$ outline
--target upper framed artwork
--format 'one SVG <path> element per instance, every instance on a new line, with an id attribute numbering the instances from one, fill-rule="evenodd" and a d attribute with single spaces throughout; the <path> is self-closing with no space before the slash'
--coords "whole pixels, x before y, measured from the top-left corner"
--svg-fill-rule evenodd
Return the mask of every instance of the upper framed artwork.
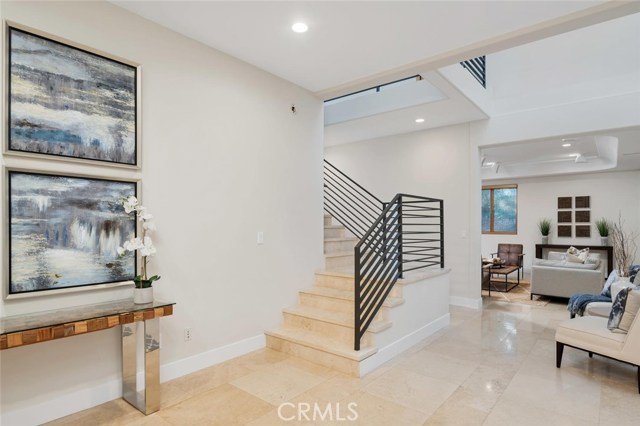
<path id="1" fill-rule="evenodd" d="M 46 174 L 14 169 L 6 169 L 6 198 L 9 202 L 5 212 L 8 228 L 5 241 L 5 259 L 8 275 L 5 298 L 15 298 L 130 284 L 136 273 L 136 257 L 131 253 L 120 256 L 117 249 L 137 230 L 136 218 L 126 213 L 120 202 L 121 198 L 138 194 L 138 182 L 67 175 Z"/>
<path id="2" fill-rule="evenodd" d="M 106 165 L 134 168 L 140 168 L 140 68 L 138 64 L 14 23 L 6 23 L 7 86 L 7 135 L 4 154 L 45 156 L 62 160 L 99 162 Z"/>

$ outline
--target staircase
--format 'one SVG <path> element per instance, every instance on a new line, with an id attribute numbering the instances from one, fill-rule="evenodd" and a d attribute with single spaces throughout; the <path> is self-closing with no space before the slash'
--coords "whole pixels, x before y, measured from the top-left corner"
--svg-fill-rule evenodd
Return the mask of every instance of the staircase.
<path id="1" fill-rule="evenodd" d="M 394 288 L 366 332 L 361 341 L 360 351 L 353 350 L 354 328 L 354 247 L 358 240 L 339 224 L 334 224 L 330 215 L 324 215 L 324 236 L 325 270 L 315 273 L 315 282 L 313 286 L 299 291 L 299 304 L 295 307 L 283 309 L 283 324 L 277 328 L 266 330 L 267 347 L 309 360 L 351 375 L 360 376 L 360 362 L 377 352 L 376 337 L 392 325 L 389 319 L 389 310 L 403 303 L 401 285 Z"/>

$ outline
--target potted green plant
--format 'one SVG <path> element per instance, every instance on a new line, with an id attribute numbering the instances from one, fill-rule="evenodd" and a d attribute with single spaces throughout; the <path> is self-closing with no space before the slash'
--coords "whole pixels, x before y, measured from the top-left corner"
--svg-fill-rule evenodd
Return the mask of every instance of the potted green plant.
<path id="1" fill-rule="evenodd" d="M 551 229 L 551 220 L 544 218 L 545 219 L 541 219 L 538 223 L 538 227 L 540 232 L 542 236 L 542 244 L 548 244 L 548 239 Z"/>
<path id="2" fill-rule="evenodd" d="M 603 246 L 607 246 L 608 244 L 610 229 L 610 223 L 604 218 L 602 218 L 595 221 L 595 223 L 596 227 L 601 238 L 601 245 Z"/>

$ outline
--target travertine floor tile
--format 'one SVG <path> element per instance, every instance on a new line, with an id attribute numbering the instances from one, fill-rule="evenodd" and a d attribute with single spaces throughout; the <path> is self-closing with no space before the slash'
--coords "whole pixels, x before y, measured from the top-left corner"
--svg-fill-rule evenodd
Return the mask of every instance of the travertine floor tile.
<path id="1" fill-rule="evenodd" d="M 91 409 L 82 411 L 46 424 L 50 426 L 84 426 L 89 424 L 109 426 L 126 425 L 145 418 L 145 416 L 132 406 L 122 399 L 117 399 L 98 406 Z"/>
<path id="2" fill-rule="evenodd" d="M 400 405 L 420 411 L 430 415 L 455 391 L 458 385 L 449 381 L 432 378 L 422 375 L 422 374 L 399 368 L 395 368 L 390 370 L 375 380 L 365 387 L 366 392 L 386 399 Z"/>
<path id="3" fill-rule="evenodd" d="M 305 371 L 284 362 L 280 362 L 234 380 L 231 383 L 235 386 L 276 406 L 295 397 L 321 383 L 327 379 Z"/>
<path id="4" fill-rule="evenodd" d="M 267 412 L 273 409 L 272 405 L 229 384 L 225 384 L 193 397 L 181 403 L 160 411 L 158 415 L 165 421 L 174 426 L 181 426 L 185 425 L 194 426 L 240 426 L 262 416 Z"/>
<path id="5" fill-rule="evenodd" d="M 424 424 L 424 426 L 481 426 L 488 415 L 488 412 L 478 410 L 472 407 L 470 407 L 454 399 L 455 394 L 454 395 L 437 410 Z"/>

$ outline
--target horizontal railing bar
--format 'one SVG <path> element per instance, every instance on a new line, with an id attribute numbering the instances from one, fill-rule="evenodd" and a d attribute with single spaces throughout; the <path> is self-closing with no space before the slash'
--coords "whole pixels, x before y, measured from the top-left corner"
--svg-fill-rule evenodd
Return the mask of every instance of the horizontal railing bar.
<path id="1" fill-rule="evenodd" d="M 332 169 L 339 173 L 339 174 L 343 176 L 369 195 L 380 203 L 384 203 L 376 197 L 376 196 L 372 194 L 356 182 L 327 160 L 324 160 L 325 164 L 329 166 Z"/>
<path id="2" fill-rule="evenodd" d="M 325 189 L 327 188 L 335 190 L 339 189 L 344 190 L 341 193 L 347 192 L 354 197 L 363 204 L 367 203 L 369 205 L 377 209 L 378 210 L 382 210 L 382 204 L 378 204 L 376 200 L 372 200 L 368 198 L 363 194 L 357 192 L 353 187 L 343 184 L 344 181 L 338 181 L 339 177 L 326 176 L 325 183 Z"/>
<path id="3" fill-rule="evenodd" d="M 325 194 L 331 195 L 335 198 L 341 199 L 345 201 L 350 205 L 355 204 L 351 201 L 357 201 L 357 204 L 361 206 L 361 208 L 365 208 L 374 214 L 374 219 L 382 209 L 380 206 L 376 206 L 372 201 L 364 199 L 354 199 L 345 194 L 345 191 L 349 193 L 350 195 L 355 196 L 355 194 L 351 193 L 348 188 L 346 188 L 339 186 L 334 187 L 332 186 L 325 186 Z M 331 189 L 333 191 L 327 191 L 327 189 Z"/>

